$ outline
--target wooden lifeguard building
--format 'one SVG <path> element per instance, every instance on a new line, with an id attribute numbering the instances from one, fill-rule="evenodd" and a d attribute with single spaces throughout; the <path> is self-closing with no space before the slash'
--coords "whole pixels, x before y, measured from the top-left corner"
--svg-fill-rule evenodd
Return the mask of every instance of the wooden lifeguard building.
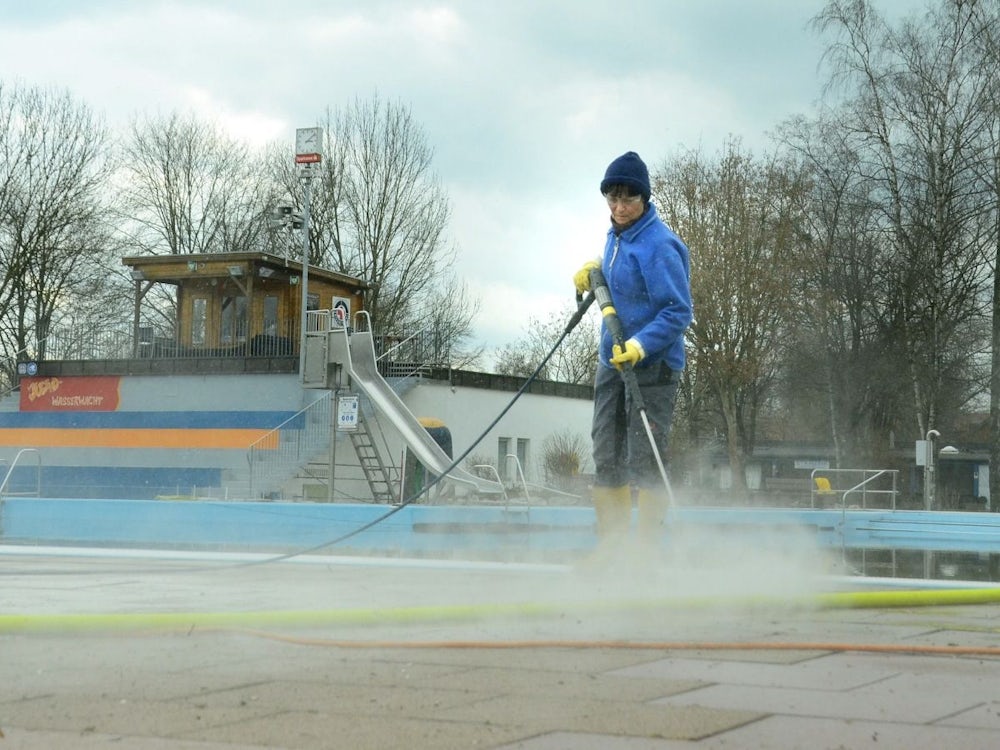
<path id="1" fill-rule="evenodd" d="M 132 328 L 136 358 L 163 357 L 291 356 L 299 353 L 301 341 L 304 274 L 301 263 L 267 253 L 243 252 L 233 253 L 124 257 L 122 261 L 131 271 L 135 284 Z M 307 311 L 322 310 L 340 311 L 349 323 L 357 312 L 364 309 L 366 292 L 371 286 L 360 279 L 311 265 L 308 269 L 305 306 Z M 172 337 L 158 337 L 144 321 L 143 305 L 148 293 L 157 283 L 176 286 L 176 328 Z"/>

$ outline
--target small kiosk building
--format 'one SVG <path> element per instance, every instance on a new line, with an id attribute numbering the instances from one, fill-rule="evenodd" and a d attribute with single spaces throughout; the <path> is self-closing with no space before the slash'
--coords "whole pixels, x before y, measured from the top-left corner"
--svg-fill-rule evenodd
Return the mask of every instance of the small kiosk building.
<path id="1" fill-rule="evenodd" d="M 121 262 L 130 269 L 134 282 L 133 338 L 136 348 L 135 357 L 277 356 L 298 354 L 300 345 L 303 270 L 301 263 L 266 253 L 232 253 L 124 257 Z M 354 277 L 309 265 L 306 311 L 326 309 L 342 313 L 347 321 L 364 307 L 368 284 Z M 157 337 L 143 312 L 143 302 L 155 284 L 176 285 L 176 329 L 171 337 Z"/>

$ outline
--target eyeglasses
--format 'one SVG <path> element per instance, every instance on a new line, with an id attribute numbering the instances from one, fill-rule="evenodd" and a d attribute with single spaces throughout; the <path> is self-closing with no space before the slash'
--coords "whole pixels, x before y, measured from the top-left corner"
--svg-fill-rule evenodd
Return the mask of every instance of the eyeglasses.
<path id="1" fill-rule="evenodd" d="M 609 207 L 613 207 L 617 204 L 626 207 L 634 206 L 643 200 L 642 195 L 623 196 L 619 195 L 605 194 L 606 201 Z"/>

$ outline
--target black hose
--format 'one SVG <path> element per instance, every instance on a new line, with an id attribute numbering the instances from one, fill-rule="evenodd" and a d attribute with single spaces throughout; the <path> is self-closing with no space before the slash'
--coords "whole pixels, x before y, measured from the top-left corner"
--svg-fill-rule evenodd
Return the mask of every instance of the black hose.
<path id="1" fill-rule="evenodd" d="M 595 299 L 595 294 L 592 293 L 577 299 L 577 310 L 569 320 L 561 335 L 538 365 L 509 402 L 473 442 L 438 475 L 424 487 L 382 515 L 359 527 L 336 538 L 310 547 L 250 564 L 259 564 L 279 561 L 314 552 L 336 545 L 370 529 L 389 518 L 417 500 L 440 482 L 468 456 L 507 413 L 537 377 L 567 336 L 579 323 Z"/>

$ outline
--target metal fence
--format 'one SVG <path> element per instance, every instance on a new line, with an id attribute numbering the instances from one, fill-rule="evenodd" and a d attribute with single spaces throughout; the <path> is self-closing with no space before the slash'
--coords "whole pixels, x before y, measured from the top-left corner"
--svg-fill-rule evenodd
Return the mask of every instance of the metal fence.
<path id="1" fill-rule="evenodd" d="M 317 400 L 291 417 L 250 446 L 247 452 L 249 467 L 249 496 L 254 499 L 261 498 L 279 490 L 282 484 L 295 475 L 299 468 L 318 456 L 326 454 L 329 450 L 331 431 L 331 392 L 327 391 Z"/>
<path id="2" fill-rule="evenodd" d="M 176 359 L 218 357 L 266 357 L 294 355 L 298 353 L 297 337 L 292 335 L 258 335 L 231 343 L 224 343 L 217 346 L 179 344 L 174 337 L 159 335 L 150 327 L 140 327 L 136 337 L 131 330 L 116 329 L 93 332 L 83 335 L 68 331 L 58 332 L 49 336 L 40 352 L 39 359 L 77 361 L 81 360 L 158 359 Z"/>
<path id="3" fill-rule="evenodd" d="M 160 335 L 152 326 L 140 326 L 136 337 L 131 329 L 111 329 L 96 331 L 61 330 L 52 333 L 30 351 L 20 353 L 20 360 L 78 361 L 89 360 L 160 359 L 172 359 L 294 356 L 299 354 L 299 330 L 288 324 L 285 329 L 271 334 L 262 334 L 215 346 L 180 344 L 173 335 Z M 376 334 L 374 340 L 376 355 L 380 362 L 403 366 L 415 364 L 429 367 L 444 364 L 447 357 L 441 354 L 442 347 L 438 336 L 429 331 L 419 331 L 408 335 Z"/>

